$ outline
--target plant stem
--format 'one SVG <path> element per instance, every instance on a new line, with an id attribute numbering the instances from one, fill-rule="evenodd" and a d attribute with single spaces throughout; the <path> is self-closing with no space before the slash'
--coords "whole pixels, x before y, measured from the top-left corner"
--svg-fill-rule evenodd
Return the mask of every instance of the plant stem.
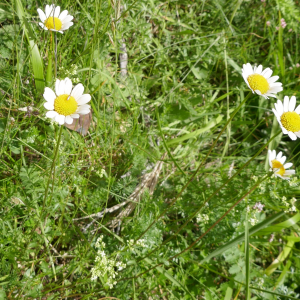
<path id="1" fill-rule="evenodd" d="M 49 176 L 45 193 L 45 196 L 43 202 L 43 207 L 42 211 L 44 211 L 45 206 L 47 197 L 48 195 L 50 182 L 51 180 L 51 176 L 53 172 L 53 170 L 55 166 L 57 156 L 60 142 L 61 140 L 62 131 L 63 127 L 61 125 L 60 127 L 59 134 L 55 151 L 54 157 L 52 163 L 50 172 L 50 176 Z M 54 182 L 54 177 L 53 180 Z"/>

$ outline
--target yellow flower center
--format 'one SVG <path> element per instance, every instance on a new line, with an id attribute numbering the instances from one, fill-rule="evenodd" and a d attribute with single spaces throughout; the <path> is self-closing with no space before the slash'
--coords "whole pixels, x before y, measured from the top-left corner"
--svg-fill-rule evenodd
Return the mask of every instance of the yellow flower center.
<path id="1" fill-rule="evenodd" d="M 275 159 L 271 161 L 272 165 L 272 169 L 274 170 L 275 169 L 279 169 L 279 171 L 275 173 L 278 174 L 281 176 L 283 176 L 285 173 L 285 168 L 283 166 L 278 160 Z"/>
<path id="2" fill-rule="evenodd" d="M 282 126 L 287 130 L 292 132 L 296 132 L 300 131 L 300 116 L 294 111 L 292 112 L 286 112 L 282 114 L 281 119 Z"/>
<path id="3" fill-rule="evenodd" d="M 46 19 L 44 23 L 47 28 L 50 29 L 60 30 L 62 26 L 62 23 L 60 19 L 56 17 L 50 16 L 50 17 Z M 54 23 L 53 21 L 54 18 Z"/>
<path id="4" fill-rule="evenodd" d="M 264 76 L 257 74 L 253 74 L 249 76 L 248 77 L 247 79 L 250 86 L 253 91 L 258 90 L 262 93 L 260 94 L 265 94 L 269 89 L 270 88 L 269 84 L 267 80 Z"/>
<path id="5" fill-rule="evenodd" d="M 76 112 L 78 105 L 74 97 L 68 95 L 68 94 L 64 94 L 57 97 L 54 102 L 54 110 L 60 114 L 61 115 L 67 116 L 72 114 Z M 68 98 L 69 96 L 69 100 Z"/>

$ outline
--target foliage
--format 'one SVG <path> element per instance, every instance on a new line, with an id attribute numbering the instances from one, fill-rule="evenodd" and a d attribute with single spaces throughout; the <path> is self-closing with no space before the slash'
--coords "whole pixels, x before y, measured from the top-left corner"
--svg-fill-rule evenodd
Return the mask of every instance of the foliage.
<path id="1" fill-rule="evenodd" d="M 96 299 L 107 297 L 124 299 L 251 299 L 299 299 L 300 283 L 299 231 L 296 199 L 300 197 L 299 180 L 284 181 L 267 173 L 265 166 L 268 144 L 277 131 L 272 111 L 274 100 L 252 95 L 237 113 L 225 131 L 220 133 L 228 119 L 249 92 L 241 74 L 241 66 L 246 62 L 271 68 L 284 84 L 284 90 L 279 97 L 296 95 L 299 99 L 299 0 L 239 1 L 132 1 L 108 1 L 92 0 L 55 2 L 74 16 L 74 25 L 62 34 L 57 33 L 57 64 L 58 78 L 70 77 L 74 85 L 80 81 L 92 96 L 91 104 L 93 115 L 89 133 L 85 136 L 64 127 L 59 141 L 60 127 L 45 117 L 42 92 L 36 82 L 31 44 L 35 43 L 46 71 L 51 55 L 51 35 L 39 27 L 37 9 L 47 3 L 19 0 L 0 4 L 0 67 L 0 208 L 0 299 Z M 285 135 L 270 144 L 292 161 L 296 170 L 299 164 L 299 141 L 293 142 Z M 114 228 L 109 225 L 125 207 L 99 217 L 93 215 L 128 200 L 138 202 L 133 212 Z M 153 193 L 148 189 L 133 200 L 131 196 L 161 159 L 164 163 Z M 128 57 L 127 76 L 122 76 L 119 64 L 122 44 L 126 45 Z M 16 6 L 19 2 L 23 5 L 26 27 L 20 20 Z M 239 242 L 209 259 L 204 259 L 219 249 L 224 249 L 237 237 Z M 273 272 L 265 272 L 276 258 L 280 261 Z M 281 18 L 285 19 L 288 27 L 277 30 Z M 282 211 L 273 224 L 267 224 L 267 220 Z M 56 148 L 59 154 L 52 169 L 52 164 Z M 286 245 L 293 245 L 285 257 Z M 26 31 L 32 28 L 32 34 L 28 39 Z M 251 295 L 245 294 L 249 287 Z"/>

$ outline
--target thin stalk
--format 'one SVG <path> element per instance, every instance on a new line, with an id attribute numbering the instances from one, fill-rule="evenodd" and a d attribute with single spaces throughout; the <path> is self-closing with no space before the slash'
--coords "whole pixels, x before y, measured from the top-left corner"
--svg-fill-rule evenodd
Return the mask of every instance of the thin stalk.
<path id="1" fill-rule="evenodd" d="M 56 147 L 54 156 L 51 167 L 50 174 L 49 178 L 48 179 L 47 185 L 43 202 L 43 207 L 42 211 L 44 211 L 45 206 L 47 197 L 48 197 L 49 187 L 53 170 L 55 166 L 56 160 L 58 153 L 59 146 L 61 139 L 62 131 L 63 127 L 61 125 L 60 127 L 59 134 Z M 53 179 L 54 181 L 54 178 Z"/>

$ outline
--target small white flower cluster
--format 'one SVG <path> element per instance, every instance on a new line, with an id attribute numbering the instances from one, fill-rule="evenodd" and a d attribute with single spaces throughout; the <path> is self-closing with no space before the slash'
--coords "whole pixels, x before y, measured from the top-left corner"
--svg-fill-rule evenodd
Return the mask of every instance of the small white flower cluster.
<path id="1" fill-rule="evenodd" d="M 262 212 L 264 205 L 259 202 L 257 202 L 252 208 L 252 210 L 250 206 L 247 206 L 247 208 L 246 208 L 248 213 L 250 213 L 250 216 L 248 220 L 252 226 L 256 225 L 258 222 L 259 221 L 257 217 L 257 213 L 258 213 Z"/>
<path id="2" fill-rule="evenodd" d="M 147 247 L 145 243 L 145 240 L 144 239 L 140 239 L 136 242 L 136 246 L 139 246 L 144 248 Z M 127 243 L 130 249 L 131 247 L 132 249 L 134 242 L 134 240 L 132 239 L 128 240 L 127 239 Z"/>
<path id="3" fill-rule="evenodd" d="M 253 209 L 259 211 L 257 212 L 261 212 L 263 209 L 265 205 L 264 205 L 259 202 L 257 202 L 253 207 Z"/>
<path id="4" fill-rule="evenodd" d="M 293 197 L 290 201 L 290 203 L 287 202 L 287 199 L 284 195 L 282 198 L 282 201 L 284 205 L 286 208 L 285 213 L 292 212 L 296 212 L 297 210 L 296 206 L 294 205 L 297 200 Z"/>
<path id="5" fill-rule="evenodd" d="M 255 182 L 257 182 L 258 178 L 258 177 L 254 175 L 250 178 Z"/>
<path id="6" fill-rule="evenodd" d="M 208 224 L 209 218 L 210 217 L 206 214 L 203 214 L 199 213 L 196 217 L 197 224 L 198 223 Z"/>
<path id="7" fill-rule="evenodd" d="M 126 264 L 122 263 L 122 262 L 107 258 L 107 257 L 104 250 L 103 250 L 105 247 L 105 243 L 101 240 L 103 240 L 103 236 L 101 235 L 98 239 L 95 245 L 96 248 L 98 248 L 97 255 L 95 261 L 95 265 L 92 269 L 91 271 L 92 275 L 91 280 L 97 280 L 97 278 L 101 278 L 101 282 L 104 278 L 107 278 L 105 283 L 104 284 L 109 286 L 111 290 L 115 284 L 116 285 L 117 281 L 115 279 L 118 274 L 118 273 L 115 269 L 119 271 L 126 267 Z"/>
<path id="8" fill-rule="evenodd" d="M 73 77 L 78 74 L 77 73 L 78 66 L 77 66 L 73 64 L 72 64 L 69 70 L 64 68 L 65 67 L 60 67 L 60 72 L 64 75 L 61 77 L 72 77 L 72 82 L 77 83 L 81 82 L 80 81 L 78 77 Z"/>
<path id="9" fill-rule="evenodd" d="M 289 184 L 292 188 L 293 187 L 298 185 L 298 178 L 297 177 L 293 177 L 289 182 Z"/>
<path id="10" fill-rule="evenodd" d="M 98 171 L 96 172 L 99 177 L 102 178 L 103 178 L 103 176 L 107 177 L 107 173 L 106 173 L 105 169 L 101 169 L 101 171 Z"/>
<path id="11" fill-rule="evenodd" d="M 257 286 L 260 288 L 262 288 L 264 284 L 264 279 L 260 277 L 260 278 L 257 279 Z"/>
<path id="12" fill-rule="evenodd" d="M 275 235 L 276 234 L 271 234 L 269 240 L 269 242 L 273 242 Z"/>

